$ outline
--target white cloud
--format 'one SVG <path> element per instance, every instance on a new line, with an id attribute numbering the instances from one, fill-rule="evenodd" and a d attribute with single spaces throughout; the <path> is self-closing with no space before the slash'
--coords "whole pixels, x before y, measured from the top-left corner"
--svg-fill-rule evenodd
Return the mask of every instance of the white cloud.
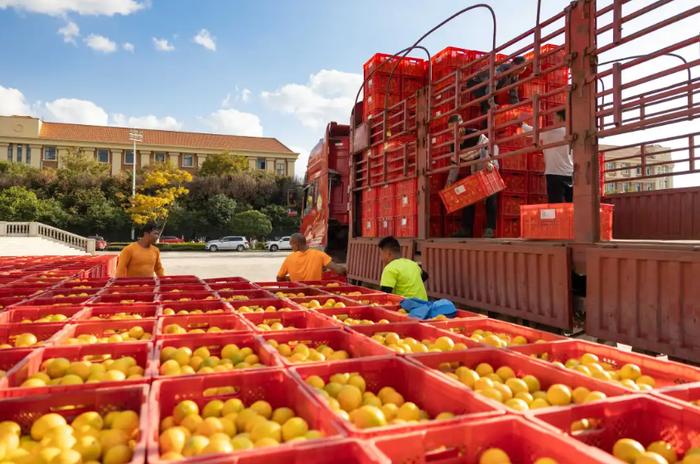
<path id="1" fill-rule="evenodd" d="M 50 121 L 97 125 L 108 125 L 108 115 L 105 110 L 91 101 L 71 98 L 60 98 L 45 104 L 45 118 Z"/>
<path id="2" fill-rule="evenodd" d="M 132 43 L 128 42 L 124 42 L 122 45 L 123 50 L 134 53 L 135 47 Z"/>
<path id="3" fill-rule="evenodd" d="M 357 91 L 362 82 L 362 76 L 358 74 L 324 69 L 315 74 L 311 74 L 306 84 L 289 83 L 274 91 L 264 91 L 261 95 L 264 101 L 273 109 L 283 113 L 292 114 L 306 127 L 318 130 L 323 128 L 330 121 L 344 122 L 348 120 Z"/>
<path id="4" fill-rule="evenodd" d="M 56 16 L 63 15 L 71 12 L 83 15 L 104 15 L 111 16 L 117 14 L 128 15 L 142 9 L 146 6 L 145 2 L 133 0 L 0 0 L 0 9 L 13 8 L 29 12 L 45 14 Z"/>
<path id="5" fill-rule="evenodd" d="M 104 36 L 99 35 L 95 34 L 90 34 L 84 41 L 88 47 L 96 51 L 107 54 L 115 52 L 117 49 L 117 45 L 115 42 Z"/>
<path id="6" fill-rule="evenodd" d="M 214 132 L 234 135 L 255 136 L 263 136 L 263 129 L 259 117 L 254 114 L 239 111 L 235 109 L 230 108 L 228 109 L 220 109 L 205 117 L 198 118 Z"/>
<path id="7" fill-rule="evenodd" d="M 69 43 L 76 44 L 76 39 L 80 34 L 80 30 L 77 24 L 71 21 L 68 21 L 65 26 L 59 29 L 58 32 L 63 38 L 64 42 Z"/>
<path id="8" fill-rule="evenodd" d="M 13 88 L 4 87 L 0 85 L 0 115 L 6 116 L 19 115 L 31 115 L 32 113 L 30 106 L 26 102 L 23 93 L 17 89 Z"/>
<path id="9" fill-rule="evenodd" d="M 132 117 L 128 117 L 123 114 L 118 113 L 112 115 L 112 124 L 117 126 L 150 129 L 173 130 L 181 130 L 184 125 L 172 116 L 167 116 L 160 118 L 154 115 Z"/>
<path id="10" fill-rule="evenodd" d="M 167 39 L 163 39 L 154 37 L 152 38 L 155 49 L 159 51 L 168 52 L 174 51 L 175 49 L 174 45 L 172 45 Z"/>
<path id="11" fill-rule="evenodd" d="M 221 108 L 227 108 L 231 107 L 231 102 L 241 102 L 245 103 L 249 102 L 252 97 L 252 92 L 250 89 L 246 88 L 241 89 L 236 85 L 233 94 L 229 93 L 225 96 L 221 103 Z"/>
<path id="12" fill-rule="evenodd" d="M 215 37 L 213 37 L 207 29 L 201 29 L 198 34 L 193 37 L 193 42 L 200 45 L 205 48 L 211 51 L 216 51 L 216 46 Z"/>

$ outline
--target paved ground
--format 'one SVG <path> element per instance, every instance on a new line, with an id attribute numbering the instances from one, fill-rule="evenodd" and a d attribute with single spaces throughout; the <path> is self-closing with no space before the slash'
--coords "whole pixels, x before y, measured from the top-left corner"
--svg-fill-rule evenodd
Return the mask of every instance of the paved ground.
<path id="1" fill-rule="evenodd" d="M 271 253 L 267 252 L 247 252 L 243 253 L 231 252 L 220 252 L 216 253 L 202 252 L 161 252 L 161 259 L 167 275 L 195 275 L 201 278 L 209 278 L 231 276 L 241 276 L 253 281 L 268 281 L 275 280 L 276 274 L 282 262 L 288 253 L 284 252 Z"/>

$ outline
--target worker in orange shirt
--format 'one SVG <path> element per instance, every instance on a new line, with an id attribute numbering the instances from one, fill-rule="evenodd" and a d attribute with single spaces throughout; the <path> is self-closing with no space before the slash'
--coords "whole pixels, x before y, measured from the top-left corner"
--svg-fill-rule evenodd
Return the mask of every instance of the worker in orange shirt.
<path id="1" fill-rule="evenodd" d="M 345 275 L 347 270 L 344 266 L 334 263 L 329 255 L 319 250 L 311 249 L 308 247 L 305 236 L 299 233 L 295 233 L 290 238 L 290 244 L 293 251 L 284 261 L 277 275 L 277 281 L 313 281 L 322 280 L 323 270 L 328 269 L 338 274 Z"/>
<path id="2" fill-rule="evenodd" d="M 153 277 L 154 273 L 160 277 L 164 275 L 164 269 L 160 260 L 160 251 L 155 245 L 160 235 L 160 231 L 155 224 L 149 223 L 142 228 L 142 236 L 135 242 L 125 247 L 119 255 L 116 274 L 116 278 L 133 277 Z"/>

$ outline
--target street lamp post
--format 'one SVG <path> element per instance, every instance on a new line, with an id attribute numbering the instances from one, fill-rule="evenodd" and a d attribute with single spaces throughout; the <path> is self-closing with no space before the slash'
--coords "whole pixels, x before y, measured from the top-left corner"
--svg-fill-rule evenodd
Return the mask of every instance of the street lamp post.
<path id="1" fill-rule="evenodd" d="M 134 129 L 129 131 L 129 140 L 133 142 L 132 161 L 132 202 L 135 197 L 136 191 L 136 142 L 143 142 L 143 132 L 139 130 Z M 131 235 L 131 239 L 135 241 L 135 230 L 132 222 Z"/>

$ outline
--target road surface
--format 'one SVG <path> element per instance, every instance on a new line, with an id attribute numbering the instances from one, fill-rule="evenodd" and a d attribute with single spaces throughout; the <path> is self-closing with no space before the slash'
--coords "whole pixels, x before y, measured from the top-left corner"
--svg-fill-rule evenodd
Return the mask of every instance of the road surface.
<path id="1" fill-rule="evenodd" d="M 265 252 L 219 252 L 215 253 L 205 252 L 161 252 L 161 260 L 167 275 L 193 275 L 203 278 L 209 278 L 233 276 L 241 276 L 253 281 L 270 281 L 275 280 L 276 274 L 288 252 L 279 252 L 275 253 Z"/>

